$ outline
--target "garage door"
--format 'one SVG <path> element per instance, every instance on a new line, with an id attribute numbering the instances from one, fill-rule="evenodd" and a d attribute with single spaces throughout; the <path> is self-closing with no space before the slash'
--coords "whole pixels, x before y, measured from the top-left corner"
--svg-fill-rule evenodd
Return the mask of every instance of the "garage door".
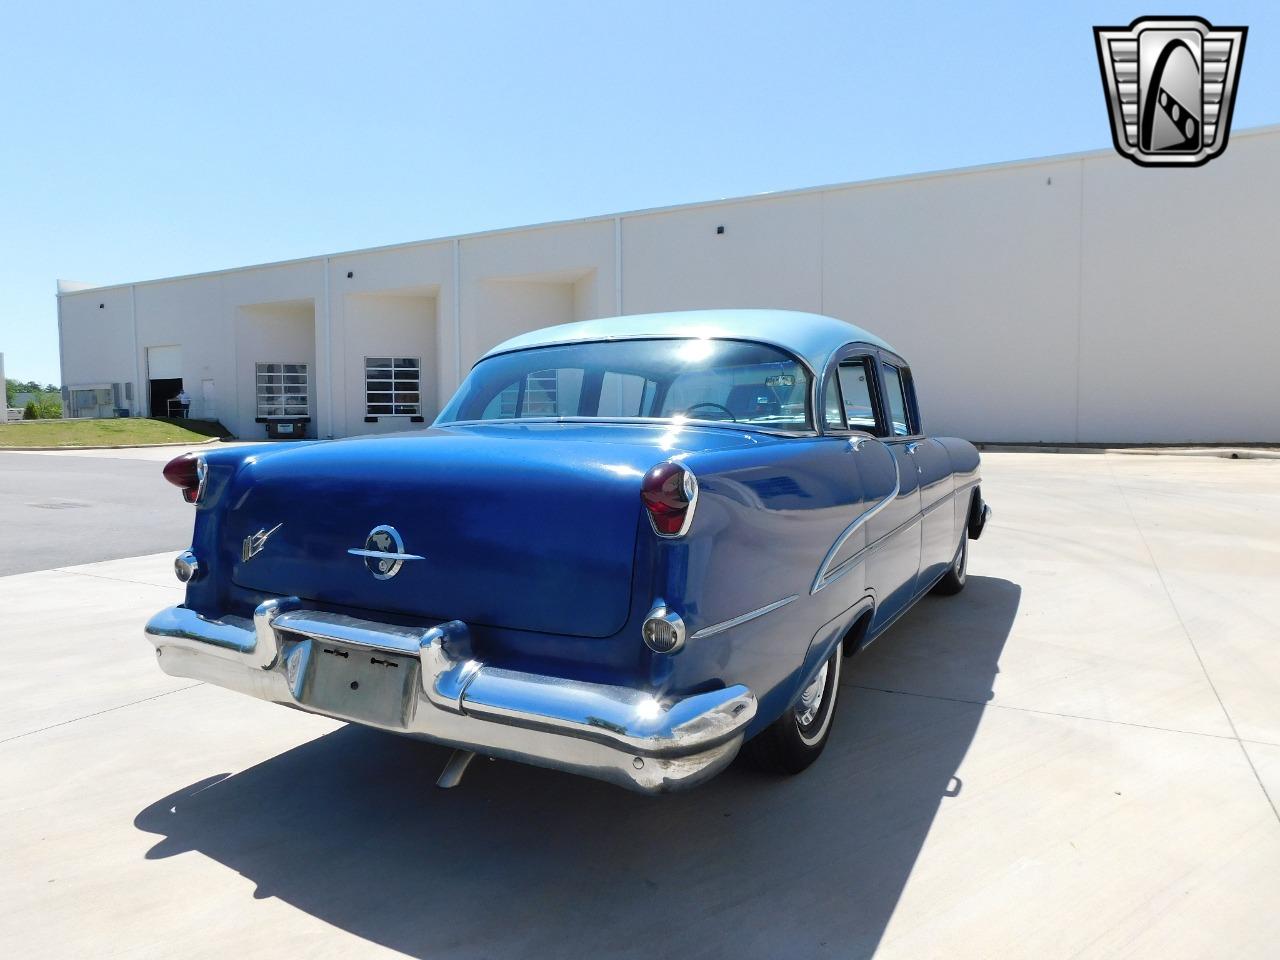
<path id="1" fill-rule="evenodd" d="M 148 379 L 152 380 L 169 379 L 180 379 L 182 375 L 182 362 L 181 347 L 177 345 L 170 346 L 153 346 L 147 348 Z"/>

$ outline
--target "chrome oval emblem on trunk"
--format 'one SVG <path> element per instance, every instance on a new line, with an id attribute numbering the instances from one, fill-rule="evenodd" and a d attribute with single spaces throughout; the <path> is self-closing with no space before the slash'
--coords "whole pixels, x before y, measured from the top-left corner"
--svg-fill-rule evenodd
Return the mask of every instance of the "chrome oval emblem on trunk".
<path id="1" fill-rule="evenodd" d="M 394 577 L 399 571 L 405 561 L 425 559 L 422 556 L 406 553 L 402 537 L 394 527 L 387 525 L 378 525 L 367 535 L 364 548 L 352 548 L 348 550 L 349 554 L 362 557 L 366 567 L 376 579 L 385 580 Z"/>

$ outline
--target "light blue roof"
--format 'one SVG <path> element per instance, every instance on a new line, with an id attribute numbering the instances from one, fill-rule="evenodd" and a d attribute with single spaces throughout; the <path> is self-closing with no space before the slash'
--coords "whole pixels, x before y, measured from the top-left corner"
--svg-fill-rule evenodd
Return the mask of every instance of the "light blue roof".
<path id="1" fill-rule="evenodd" d="M 722 309 L 633 315 L 596 319 L 547 327 L 511 338 L 488 351 L 484 357 L 535 347 L 587 341 L 644 338 L 726 338 L 754 341 L 781 347 L 801 358 L 815 371 L 822 371 L 833 352 L 850 342 L 864 342 L 893 351 L 892 347 L 880 338 L 854 325 L 823 315 L 795 311 L 752 309 Z"/>

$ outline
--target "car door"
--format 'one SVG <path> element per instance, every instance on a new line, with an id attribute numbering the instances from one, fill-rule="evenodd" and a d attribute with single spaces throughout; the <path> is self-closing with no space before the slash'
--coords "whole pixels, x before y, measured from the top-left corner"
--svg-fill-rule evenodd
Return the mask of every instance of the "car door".
<path id="1" fill-rule="evenodd" d="M 849 344 L 839 352 L 826 370 L 821 391 L 822 432 L 833 441 L 847 446 L 848 458 L 839 458 L 846 464 L 841 475 L 833 478 L 841 490 L 842 509 L 847 526 L 824 559 L 814 582 L 814 591 L 835 585 L 836 592 L 850 605 L 866 596 L 869 528 L 871 519 L 884 508 L 884 499 L 897 488 L 897 470 L 895 458 L 882 440 L 884 420 L 879 406 L 875 347 L 865 344 Z M 856 569 L 856 576 L 847 575 Z"/>
<path id="2" fill-rule="evenodd" d="M 903 450 L 911 455 L 920 495 L 921 539 L 920 565 L 915 589 L 918 593 L 928 588 L 947 568 L 954 557 L 956 542 L 954 518 L 951 508 L 954 491 L 954 479 L 949 455 L 943 444 L 925 435 L 910 368 L 898 358 L 884 354 L 882 361 L 887 393 L 890 397 L 902 396 L 904 417 L 894 420 L 895 430 L 904 422 L 910 433 Z"/>
<path id="3" fill-rule="evenodd" d="M 892 504 L 875 516 L 869 524 L 868 582 L 877 592 L 876 610 L 872 626 L 874 630 L 890 621 L 905 609 L 915 594 L 920 569 L 922 532 L 920 471 L 916 458 L 921 442 L 901 374 L 903 364 L 896 358 L 887 359 L 882 354 L 876 365 L 884 417 L 884 441 L 891 449 L 898 469 L 899 491 Z"/>

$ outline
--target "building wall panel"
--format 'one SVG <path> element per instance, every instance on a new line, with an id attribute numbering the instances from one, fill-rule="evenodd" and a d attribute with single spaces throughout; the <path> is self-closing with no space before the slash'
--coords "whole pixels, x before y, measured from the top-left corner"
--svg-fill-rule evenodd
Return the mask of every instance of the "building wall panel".
<path id="1" fill-rule="evenodd" d="M 1280 205 L 1280 127 L 1236 134 L 1226 155 L 1197 170 L 1144 170 L 1105 152 L 545 225 L 120 287 L 81 290 L 65 284 L 59 300 L 65 382 L 139 382 L 138 407 L 144 406 L 146 347 L 181 344 L 186 388 L 199 403 L 202 382 L 214 380 L 224 423 L 240 435 L 255 436 L 249 355 L 270 344 L 246 340 L 245 312 L 305 302 L 314 312 L 310 325 L 316 434 L 343 435 L 394 426 L 364 424 L 363 358 L 373 353 L 423 357 L 424 410 L 438 410 L 477 357 L 508 336 L 557 322 L 624 313 L 720 307 L 771 307 L 828 313 L 868 328 L 894 343 L 915 366 L 927 426 L 934 432 L 1012 443 L 1280 440 L 1280 382 L 1270 370 L 1280 352 L 1280 277 L 1272 264 Z"/>

